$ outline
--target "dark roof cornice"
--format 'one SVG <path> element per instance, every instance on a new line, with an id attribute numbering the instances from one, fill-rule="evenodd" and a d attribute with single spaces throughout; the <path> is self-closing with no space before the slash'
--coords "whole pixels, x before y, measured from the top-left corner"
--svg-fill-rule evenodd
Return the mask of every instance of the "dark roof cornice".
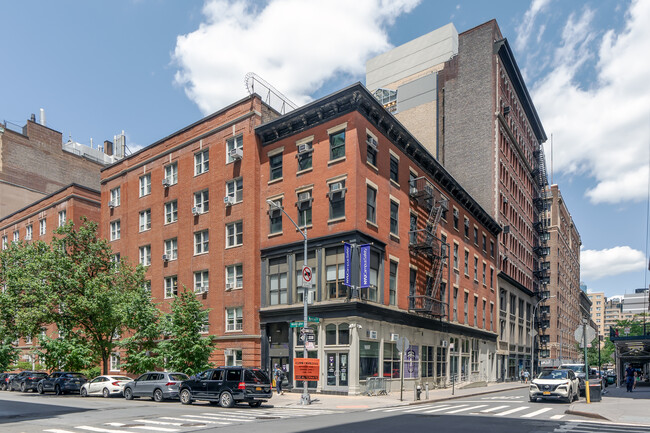
<path id="1" fill-rule="evenodd" d="M 377 101 L 375 97 L 359 82 L 306 105 L 283 116 L 255 128 L 263 147 L 354 111 L 360 113 L 408 157 L 428 174 L 441 188 L 444 192 L 452 197 L 492 233 L 496 235 L 501 231 L 501 227 L 443 167 L 405 127 Z"/>

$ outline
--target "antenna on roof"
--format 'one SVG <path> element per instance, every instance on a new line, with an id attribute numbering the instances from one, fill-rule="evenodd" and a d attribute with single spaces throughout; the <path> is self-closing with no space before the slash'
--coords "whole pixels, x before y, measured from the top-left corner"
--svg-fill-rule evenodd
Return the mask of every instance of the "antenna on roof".
<path id="1" fill-rule="evenodd" d="M 286 114 L 286 112 L 297 109 L 299 107 L 295 104 L 270 84 L 253 72 L 248 72 L 245 77 L 245 84 L 249 95 L 257 93 L 264 98 L 264 102 L 282 114 Z M 258 88 L 256 93 L 255 87 L 257 83 Z"/>

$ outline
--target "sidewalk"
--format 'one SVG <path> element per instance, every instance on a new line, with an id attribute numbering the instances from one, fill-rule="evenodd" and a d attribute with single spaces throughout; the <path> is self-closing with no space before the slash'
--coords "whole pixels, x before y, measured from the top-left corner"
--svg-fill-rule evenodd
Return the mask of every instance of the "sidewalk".
<path id="1" fill-rule="evenodd" d="M 586 416 L 599 419 L 605 419 L 613 422 L 624 423 L 645 424 L 650 425 L 650 413 L 648 409 L 650 406 L 650 384 L 646 383 L 644 384 L 638 384 L 635 390 L 631 393 L 626 392 L 625 386 L 618 388 L 614 385 L 605 388 L 606 392 L 602 397 L 602 401 L 588 404 L 582 398 L 579 402 L 572 403 L 567 413 L 577 415 Z"/>
<path id="2" fill-rule="evenodd" d="M 400 401 L 400 391 L 392 392 L 387 395 L 379 396 L 358 396 L 336 395 L 314 393 L 310 394 L 313 403 L 307 407 L 314 409 L 369 409 L 403 405 L 428 403 L 491 393 L 516 389 L 521 389 L 523 394 L 529 386 L 518 382 L 510 382 L 506 383 L 491 383 L 486 386 L 462 389 L 456 388 L 452 392 L 452 388 L 429 390 L 429 396 L 427 400 L 424 390 L 421 394 L 421 400 L 416 401 L 412 390 L 403 392 L 403 401 Z M 274 393 L 273 397 L 266 403 L 277 407 L 302 407 L 300 403 L 300 392 L 287 392 L 279 396 Z"/>

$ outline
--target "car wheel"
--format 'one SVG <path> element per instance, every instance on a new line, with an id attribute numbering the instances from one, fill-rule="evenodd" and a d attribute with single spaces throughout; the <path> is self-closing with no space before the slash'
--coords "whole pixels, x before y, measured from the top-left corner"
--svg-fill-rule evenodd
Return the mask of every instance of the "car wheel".
<path id="1" fill-rule="evenodd" d="M 56 396 L 57 395 L 62 395 L 62 393 L 61 389 L 59 385 L 56 385 L 54 391 Z"/>
<path id="2" fill-rule="evenodd" d="M 27 392 L 26 387 L 26 386 L 25 382 L 22 382 L 20 386 L 20 391 L 23 392 Z"/>
<path id="3" fill-rule="evenodd" d="M 6 384 L 1 384 L 0 386 L 0 390 L 5 391 L 7 389 Z"/>
<path id="4" fill-rule="evenodd" d="M 164 400 L 164 396 L 162 391 L 160 389 L 156 389 L 153 394 L 153 400 L 156 402 L 161 402 Z"/>
<path id="5" fill-rule="evenodd" d="M 257 408 L 261 406 L 262 402 L 260 401 L 257 401 L 253 402 L 249 402 L 249 406 L 253 408 Z"/>
<path id="6" fill-rule="evenodd" d="M 104 388 L 102 392 L 102 394 L 104 398 L 108 398 L 110 395 L 110 390 L 109 392 L 108 388 Z"/>
<path id="7" fill-rule="evenodd" d="M 192 403 L 192 399 L 191 392 L 187 389 L 183 389 L 180 393 L 180 400 L 182 404 L 187 405 L 191 405 Z"/>
<path id="8" fill-rule="evenodd" d="M 537 402 L 537 398 L 533 397 L 529 397 L 529 401 L 532 402 Z"/>
<path id="9" fill-rule="evenodd" d="M 230 392 L 226 391 L 224 391 L 220 396 L 219 401 L 220 405 L 225 408 L 230 408 L 234 406 L 234 400 Z"/>
<path id="10" fill-rule="evenodd" d="M 86 388 L 81 388 L 80 393 L 81 397 L 87 397 L 88 395 L 88 390 L 87 392 Z"/>
<path id="11" fill-rule="evenodd" d="M 579 400 L 579 395 L 577 394 L 579 394 L 577 390 L 576 391 L 573 396 L 573 401 L 575 401 Z"/>
<path id="12" fill-rule="evenodd" d="M 37 387 L 37 392 L 40 394 L 44 394 L 43 384 L 42 386 L 42 384 L 38 384 Z"/>
<path id="13" fill-rule="evenodd" d="M 124 389 L 124 396 L 126 400 L 133 400 L 133 391 L 131 390 L 132 389 L 127 387 L 127 388 Z"/>

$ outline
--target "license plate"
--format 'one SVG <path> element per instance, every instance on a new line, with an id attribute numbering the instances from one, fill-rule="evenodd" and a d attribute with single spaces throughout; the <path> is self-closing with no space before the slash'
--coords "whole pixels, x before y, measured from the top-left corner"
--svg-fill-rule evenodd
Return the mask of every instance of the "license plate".
<path id="1" fill-rule="evenodd" d="M 544 390 L 543 395 L 549 395 L 552 393 L 549 391 L 545 391 Z"/>
<path id="2" fill-rule="evenodd" d="M 260 391 L 263 389 L 260 387 L 256 387 L 256 389 L 255 387 L 256 391 Z"/>

